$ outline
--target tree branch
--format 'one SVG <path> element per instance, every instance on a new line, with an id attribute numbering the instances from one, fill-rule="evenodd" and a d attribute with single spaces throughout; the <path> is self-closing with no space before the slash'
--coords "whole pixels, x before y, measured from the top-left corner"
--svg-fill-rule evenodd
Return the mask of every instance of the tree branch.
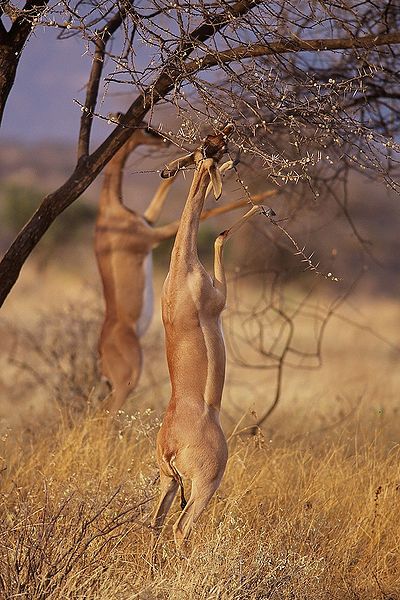
<path id="1" fill-rule="evenodd" d="M 8 33 L 6 28 L 2 20 L 3 12 L 2 8 L 0 6 L 0 42 L 1 44 L 6 43 L 7 35 Z"/>
<path id="2" fill-rule="evenodd" d="M 33 28 L 33 17 L 41 13 L 46 7 L 48 3 L 48 0 L 28 0 L 25 4 L 21 14 L 15 19 L 9 32 L 10 39 L 15 46 L 15 48 L 18 52 L 21 51 L 27 39 Z"/>
<path id="3" fill-rule="evenodd" d="M 122 23 L 126 15 L 126 9 L 121 7 L 120 11 L 107 22 L 97 34 L 95 41 L 95 51 L 90 74 L 87 86 L 86 97 L 80 126 L 78 148 L 78 161 L 83 157 L 87 156 L 89 152 L 90 138 L 94 112 L 96 106 L 100 83 L 100 80 L 104 65 L 105 49 L 109 40 Z"/>
<path id="4" fill-rule="evenodd" d="M 48 0 L 30 0 L 25 5 L 24 9 L 20 9 L 12 8 L 16 16 L 9 31 L 6 30 L 1 20 L 0 33 L 0 125 L 2 120 L 5 107 L 10 92 L 14 84 L 17 69 L 21 55 L 22 50 L 27 39 L 33 28 L 33 17 L 45 9 Z M 2 12 L 5 7 L 5 2 L 2 2 Z"/>
<path id="5" fill-rule="evenodd" d="M 182 79 L 194 73 L 216 65 L 221 65 L 248 58 L 289 52 L 349 49 L 358 48 L 371 49 L 384 45 L 400 43 L 400 31 L 387 34 L 337 39 L 302 40 L 298 38 L 267 44 L 253 44 L 211 54 L 206 54 L 201 58 L 182 64 L 196 47 L 196 42 L 204 42 L 218 32 L 235 17 L 242 16 L 259 4 L 261 0 L 241 0 L 227 7 L 225 13 L 207 16 L 206 21 L 190 33 L 176 49 L 171 59 L 167 61 L 156 80 L 140 93 L 120 120 L 119 124 L 96 150 L 90 155 L 86 155 L 85 160 L 80 160 L 71 176 L 58 190 L 46 197 L 41 205 L 13 242 L 0 264 L 0 306 L 13 286 L 26 259 L 57 216 L 83 193 L 113 156 L 130 137 L 134 129 L 157 102 L 166 97 Z M 84 122 L 80 151 L 84 153 L 88 144 L 91 124 L 91 119 Z M 96 71 L 88 90 L 89 95 L 96 94 Z M 34 0 L 33 5 L 38 7 L 45 5 L 45 0 L 40 0 L 37 4 Z"/>
<path id="6" fill-rule="evenodd" d="M 0 305 L 1 307 L 17 280 L 22 267 L 30 254 L 55 219 L 82 194 L 93 181 L 112 157 L 130 137 L 134 128 L 138 126 L 150 109 L 173 89 L 181 69 L 179 61 L 188 56 L 195 48 L 194 41 L 204 41 L 222 29 L 227 22 L 226 18 L 220 15 L 216 15 L 195 29 L 189 36 L 192 41 L 179 47 L 172 60 L 164 68 L 154 83 L 146 88 L 134 101 L 126 112 L 120 119 L 120 123 L 96 150 L 84 160 L 79 161 L 74 171 L 67 181 L 53 193 L 45 197 L 42 203 L 34 214 L 18 235 L 3 257 L 0 263 Z M 229 7 L 229 14 L 233 17 L 242 16 L 258 4 L 262 0 L 241 0 Z"/>
<path id="7" fill-rule="evenodd" d="M 226 13 L 216 15 L 212 16 L 189 34 L 190 42 L 181 45 L 179 52 L 179 59 L 184 60 L 196 47 L 194 42 L 203 42 L 213 36 L 223 28 L 230 20 L 232 18 L 245 15 L 250 10 L 263 2 L 263 0 L 240 0 L 232 5 L 226 4 Z"/>
<path id="8" fill-rule="evenodd" d="M 377 35 L 369 35 L 361 37 L 322 39 L 296 39 L 276 42 L 272 42 L 268 45 L 254 44 L 243 46 L 239 46 L 233 49 L 228 50 L 215 53 L 207 53 L 202 57 L 187 63 L 183 74 L 188 75 L 214 66 L 226 64 L 244 59 L 270 55 L 278 55 L 291 52 L 318 51 L 326 51 L 350 49 L 373 49 L 380 46 L 398 44 L 400 43 L 400 30 L 389 34 Z"/>

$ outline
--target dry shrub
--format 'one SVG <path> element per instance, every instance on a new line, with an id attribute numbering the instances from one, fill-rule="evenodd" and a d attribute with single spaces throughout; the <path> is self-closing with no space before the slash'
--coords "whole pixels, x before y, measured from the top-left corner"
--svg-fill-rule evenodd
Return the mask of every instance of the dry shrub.
<path id="1" fill-rule="evenodd" d="M 94 401 L 96 397 L 95 391 L 98 387 L 100 376 L 98 364 L 98 342 L 101 314 L 99 305 L 85 297 L 79 304 L 69 304 L 64 308 L 43 313 L 34 326 L 27 327 L 19 326 L 7 326 L 13 340 L 8 356 L 9 371 L 6 379 L 14 384 L 9 387 L 9 395 L 19 400 L 27 397 L 40 396 L 40 401 L 44 404 L 49 401 L 54 407 L 54 404 L 66 414 L 73 416 L 86 410 L 88 406 L 88 399 Z"/>
<path id="2" fill-rule="evenodd" d="M 142 516 L 155 492 L 154 481 L 156 471 L 145 473 L 145 467 L 133 481 L 130 472 L 138 473 L 140 459 L 149 446 L 148 437 L 157 422 L 148 423 L 148 415 L 135 415 L 121 425 L 117 435 L 105 422 L 93 420 L 74 429 L 61 429 L 56 437 L 51 428 L 23 445 L 5 442 L 6 448 L 2 510 L 1 538 L 3 542 L 0 585 L 5 597 L 44 598 L 83 597 L 96 591 L 101 580 L 113 565 L 109 558 L 128 536 L 131 541 L 137 535 L 142 538 L 144 526 Z M 121 448 L 126 453 L 122 459 Z"/>
<path id="3" fill-rule="evenodd" d="M 178 516 L 178 501 L 174 506 L 158 545 L 154 574 L 151 573 L 151 539 L 150 519 L 158 494 L 157 471 L 154 455 L 155 434 L 159 424 L 148 411 L 123 420 L 117 427 L 106 427 L 100 420 L 89 420 L 72 430 L 63 428 L 56 433 L 42 429 L 28 443 L 4 439 L 3 458 L 4 462 L 1 510 L 1 587 L 4 598 L 22 598 L 175 599 L 299 599 L 396 598 L 399 592 L 398 511 L 400 488 L 399 448 L 393 445 L 389 453 L 386 441 L 332 436 L 313 443 L 266 441 L 260 436 L 243 439 L 234 436 L 230 441 L 230 458 L 222 484 L 199 523 L 191 541 L 190 555 L 185 558 L 175 551 L 170 525 Z"/>
<path id="4" fill-rule="evenodd" d="M 28 408 L 34 408 L 35 418 L 40 414 L 48 416 L 48 411 L 56 409 L 64 420 L 73 421 L 85 414 L 97 409 L 110 392 L 110 388 L 101 377 L 98 348 L 100 330 L 103 317 L 103 310 L 98 301 L 101 296 L 85 292 L 79 303 L 72 302 L 57 310 L 51 309 L 45 310 L 35 323 L 12 325 L 5 320 L 0 320 L 0 337 L 7 340 L 0 351 L 0 369 L 2 373 L 0 384 L 0 399 L 3 415 L 7 422 L 14 421 L 17 410 L 25 425 L 33 419 Z M 138 389 L 133 393 L 135 407 L 146 407 L 160 404 L 160 396 L 167 400 L 169 382 L 164 355 L 163 339 L 157 327 L 143 340 L 144 368 Z"/>

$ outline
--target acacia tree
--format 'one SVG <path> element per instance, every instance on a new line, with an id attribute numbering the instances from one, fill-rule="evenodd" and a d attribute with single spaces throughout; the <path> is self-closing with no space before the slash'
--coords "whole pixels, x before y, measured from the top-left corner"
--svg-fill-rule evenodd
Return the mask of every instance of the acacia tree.
<path id="1" fill-rule="evenodd" d="M 323 0 L 277 1 L 248 0 L 176 1 L 156 0 L 134 2 L 107 0 L 100 2 L 79 0 L 74 2 L 28 3 L 20 10 L 2 1 L 19 15 L 9 31 L 1 25 L 0 62 L 7 59 L 3 39 L 11 34 L 16 22 L 27 23 L 25 41 L 36 24 L 60 28 L 60 38 L 76 34 L 86 43 L 93 57 L 82 109 L 77 161 L 74 171 L 61 187 L 47 196 L 5 254 L 0 264 L 0 304 L 4 301 L 17 279 L 25 260 L 58 215 L 81 195 L 145 116 L 155 128 L 158 107 L 168 102 L 181 118 L 182 125 L 176 135 L 165 133 L 181 147 L 197 142 L 204 125 L 217 131 L 229 120 L 235 124 L 230 145 L 258 162 L 267 176 L 278 185 L 305 182 L 317 195 L 328 188 L 333 176 L 347 173 L 349 168 L 357 168 L 374 177 L 382 177 L 388 185 L 398 188 L 393 172 L 397 165 L 399 147 L 396 140 L 400 124 L 397 62 L 399 58 L 400 20 L 398 1 Z M 133 102 L 119 117 L 111 134 L 94 150 L 89 149 L 93 118 L 104 117 L 96 109 L 99 92 L 116 86 L 129 88 Z M 2 82 L 4 103 L 15 76 L 15 69 Z"/>

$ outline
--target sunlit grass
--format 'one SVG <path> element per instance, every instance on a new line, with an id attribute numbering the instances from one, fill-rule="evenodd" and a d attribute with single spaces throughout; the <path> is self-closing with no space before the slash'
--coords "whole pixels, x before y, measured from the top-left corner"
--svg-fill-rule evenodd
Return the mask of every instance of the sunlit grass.
<path id="1" fill-rule="evenodd" d="M 199 522 L 191 538 L 188 556 L 184 558 L 175 550 L 171 528 L 180 511 L 178 500 L 173 507 L 153 556 L 151 519 L 158 497 L 158 471 L 155 458 L 155 438 L 169 393 L 158 313 L 151 334 L 145 341 L 146 368 L 139 392 L 130 399 L 125 412 L 111 426 L 95 415 L 98 371 L 96 347 L 99 324 L 99 303 L 93 302 L 93 292 L 77 295 L 79 301 L 65 309 L 46 307 L 41 315 L 25 314 L 17 305 L 19 331 L 27 327 L 28 338 L 2 324 L 2 411 L 0 459 L 1 502 L 0 537 L 0 598 L 10 599 L 189 600 L 397 599 L 400 593 L 399 522 L 400 482 L 398 395 L 397 305 L 388 301 L 364 301 L 364 309 L 374 315 L 374 322 L 361 315 L 360 304 L 345 313 L 380 331 L 381 339 L 338 319 L 329 325 L 324 343 L 322 368 L 315 370 L 286 369 L 279 408 L 256 435 L 236 434 L 255 422 L 255 417 L 271 400 L 273 373 L 267 370 L 249 370 L 229 361 L 223 404 L 223 424 L 229 439 L 229 461 L 222 483 Z M 313 332 L 306 323 L 297 330 L 304 348 L 313 342 Z"/>
<path id="2" fill-rule="evenodd" d="M 154 455 L 155 435 L 159 424 L 152 414 L 139 414 L 123 418 L 118 426 L 108 427 L 92 417 L 71 428 L 45 428 L 22 439 L 4 439 L 2 448 L 1 587 L 6 598 L 263 598 L 388 598 L 398 593 L 399 545 L 398 509 L 400 497 L 400 454 L 398 445 L 390 447 L 380 438 L 359 441 L 348 432 L 342 442 L 337 435 L 314 443 L 273 443 L 259 436 L 242 439 L 235 437 L 230 440 L 230 458 L 222 484 L 200 521 L 192 538 L 189 558 L 183 558 L 175 552 L 170 526 L 180 510 L 176 502 L 159 543 L 153 574 L 151 570 L 151 514 L 158 494 L 157 471 Z"/>

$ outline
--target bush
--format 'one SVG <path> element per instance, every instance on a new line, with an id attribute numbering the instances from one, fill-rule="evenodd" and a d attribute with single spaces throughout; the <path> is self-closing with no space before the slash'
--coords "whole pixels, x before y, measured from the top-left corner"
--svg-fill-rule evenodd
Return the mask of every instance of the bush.
<path id="1" fill-rule="evenodd" d="M 5 336 L 10 335 L 13 342 L 8 358 L 8 375 L 5 381 L 14 379 L 15 383 L 9 389 L 16 403 L 28 395 L 32 397 L 39 396 L 45 405 L 50 400 L 50 405 L 57 406 L 66 417 L 73 417 L 87 411 L 89 403 L 96 402 L 94 391 L 98 386 L 100 378 L 97 347 L 100 327 L 101 315 L 99 307 L 88 301 L 82 301 L 78 306 L 71 304 L 52 313 L 43 313 L 33 330 L 3 322 Z"/>

